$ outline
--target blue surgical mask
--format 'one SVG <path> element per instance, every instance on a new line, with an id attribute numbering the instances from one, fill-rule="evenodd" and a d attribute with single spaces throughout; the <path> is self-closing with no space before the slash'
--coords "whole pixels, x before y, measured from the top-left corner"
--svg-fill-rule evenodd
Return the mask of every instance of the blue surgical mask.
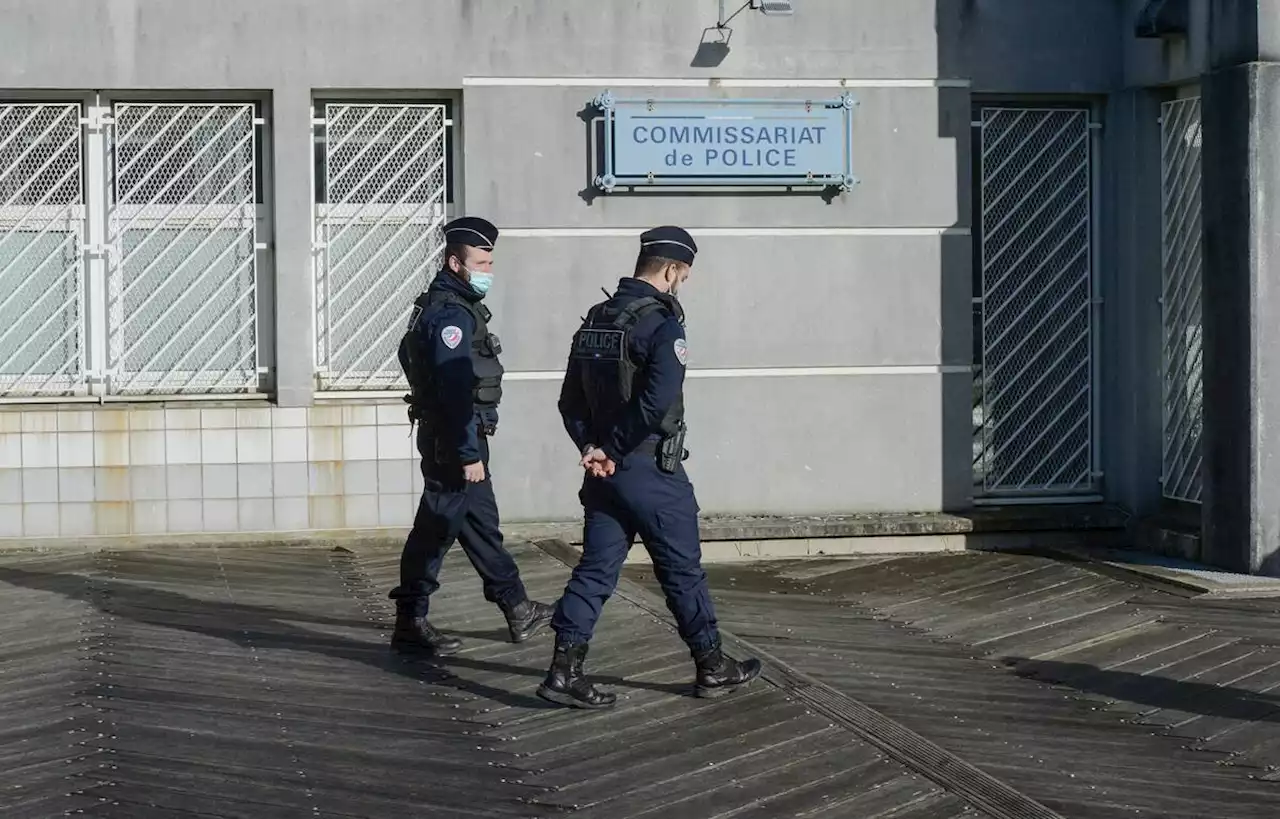
<path id="1" fill-rule="evenodd" d="M 489 273 L 475 272 L 468 270 L 470 287 L 479 295 L 485 295 L 491 286 L 493 281 L 493 275 Z"/>

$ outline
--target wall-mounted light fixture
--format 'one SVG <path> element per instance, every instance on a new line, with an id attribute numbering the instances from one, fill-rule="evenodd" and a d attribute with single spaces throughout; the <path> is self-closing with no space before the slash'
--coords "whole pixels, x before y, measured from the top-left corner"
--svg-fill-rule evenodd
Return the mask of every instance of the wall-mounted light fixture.
<path id="1" fill-rule="evenodd" d="M 760 11 L 766 15 L 772 15 L 783 16 L 793 14 L 794 10 L 792 0 L 751 0 L 751 7 Z"/>
<path id="2" fill-rule="evenodd" d="M 745 10 L 756 10 L 767 16 L 788 16 L 793 14 L 794 10 L 791 0 L 747 0 L 731 14 L 726 13 L 726 0 L 719 0 L 719 12 L 716 25 L 704 30 L 699 47 L 691 63 L 691 67 L 714 67 L 720 65 L 727 56 L 730 49 L 729 45 L 733 30 L 728 24 Z"/>

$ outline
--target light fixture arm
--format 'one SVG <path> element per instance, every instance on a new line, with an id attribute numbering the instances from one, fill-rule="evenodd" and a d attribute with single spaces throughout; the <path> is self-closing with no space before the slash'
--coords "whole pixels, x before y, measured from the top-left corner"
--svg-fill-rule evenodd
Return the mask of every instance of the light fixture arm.
<path id="1" fill-rule="evenodd" d="M 719 0 L 719 10 L 717 28 L 723 30 L 728 29 L 730 22 L 745 10 L 754 8 L 754 0 L 748 0 L 740 7 L 730 15 L 726 16 L 726 0 Z"/>

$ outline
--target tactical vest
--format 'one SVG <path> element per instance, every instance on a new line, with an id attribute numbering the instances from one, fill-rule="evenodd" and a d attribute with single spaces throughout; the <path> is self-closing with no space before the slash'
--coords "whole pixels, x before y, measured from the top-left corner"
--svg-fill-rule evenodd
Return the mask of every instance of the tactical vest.
<path id="1" fill-rule="evenodd" d="M 631 333 L 640 320 L 654 312 L 669 311 L 684 325 L 684 314 L 677 300 L 666 294 L 639 298 L 621 308 L 611 307 L 608 301 L 591 308 L 583 325 L 574 336 L 571 358 L 580 360 L 584 391 L 591 411 L 593 424 L 604 426 L 610 423 L 630 401 L 639 384 L 641 373 L 631 354 Z M 680 430 L 685 417 L 682 391 L 661 421 L 661 431 L 671 436 Z"/>
<path id="2" fill-rule="evenodd" d="M 399 347 L 398 358 L 409 382 L 411 395 L 406 397 L 407 403 L 420 414 L 430 416 L 436 409 L 430 352 L 422 347 L 418 339 L 418 327 L 429 323 L 446 304 L 456 304 L 468 312 L 474 321 L 475 327 L 471 342 L 470 357 L 475 379 L 472 392 L 473 405 L 478 412 L 497 407 L 501 402 L 504 370 L 499 358 L 502 349 L 499 338 L 487 329 L 491 313 L 482 303 L 473 303 L 456 294 L 441 290 L 429 291 L 418 297 L 405 334 Z"/>

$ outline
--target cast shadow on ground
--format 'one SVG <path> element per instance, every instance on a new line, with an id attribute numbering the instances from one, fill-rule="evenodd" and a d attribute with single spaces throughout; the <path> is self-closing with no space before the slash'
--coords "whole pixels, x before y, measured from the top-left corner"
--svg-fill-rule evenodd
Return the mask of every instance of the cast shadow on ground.
<path id="1" fill-rule="evenodd" d="M 121 581 L 70 574 L 39 572 L 0 566 L 0 584 L 60 594 L 66 598 L 95 607 L 100 612 L 144 625 L 218 638 L 247 649 L 272 648 L 306 652 L 338 660 L 359 662 L 385 672 L 431 683 L 439 683 L 509 707 L 537 710 L 559 708 L 533 696 L 532 689 L 545 673 L 545 667 L 523 667 L 469 658 L 464 654 L 432 661 L 410 661 L 394 655 L 386 645 L 387 631 L 370 622 L 336 618 L 264 606 L 201 600 L 171 591 L 145 587 Z M 457 675 L 454 668 L 530 677 L 530 694 L 500 689 Z M 592 676 L 601 685 L 674 694 L 689 693 L 691 686 L 649 683 L 610 676 Z M 296 621 L 339 627 L 367 629 L 373 640 L 352 640 L 308 629 Z M 495 633 L 479 632 L 472 635 L 486 639 L 495 637 Z"/>
<path id="2" fill-rule="evenodd" d="M 1085 664 L 1013 658 L 1004 660 L 1018 675 L 1074 689 L 1080 693 L 1109 700 L 1127 702 L 1148 706 L 1150 710 L 1165 710 L 1251 722 L 1257 721 L 1280 723 L 1280 697 L 1270 694 L 1262 694 L 1238 688 L 1171 679 L 1153 674 L 1146 675 L 1114 670 L 1104 670 Z"/>

